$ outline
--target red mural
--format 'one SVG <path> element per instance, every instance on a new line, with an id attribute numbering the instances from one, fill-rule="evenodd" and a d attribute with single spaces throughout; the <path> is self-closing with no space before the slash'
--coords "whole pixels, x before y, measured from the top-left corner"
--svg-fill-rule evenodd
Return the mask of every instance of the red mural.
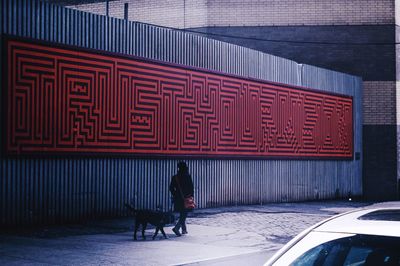
<path id="1" fill-rule="evenodd" d="M 17 39 L 7 39 L 5 44 L 7 55 L 7 142 L 6 147 L 8 154 L 64 153 L 81 154 L 103 154 L 162 155 L 207 157 L 220 156 L 234 157 L 347 159 L 352 158 L 353 146 L 352 98 L 262 81 L 249 79 L 133 57 L 90 51 L 74 47 L 58 47 Z"/>

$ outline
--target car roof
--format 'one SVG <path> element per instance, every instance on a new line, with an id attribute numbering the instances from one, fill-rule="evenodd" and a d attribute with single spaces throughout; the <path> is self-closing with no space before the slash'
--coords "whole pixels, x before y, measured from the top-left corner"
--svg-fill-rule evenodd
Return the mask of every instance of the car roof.
<path id="1" fill-rule="evenodd" d="M 338 215 L 321 223 L 313 229 L 313 231 L 358 234 L 375 235 L 400 237 L 400 204 L 399 206 L 381 207 L 375 207 L 353 211 Z"/>

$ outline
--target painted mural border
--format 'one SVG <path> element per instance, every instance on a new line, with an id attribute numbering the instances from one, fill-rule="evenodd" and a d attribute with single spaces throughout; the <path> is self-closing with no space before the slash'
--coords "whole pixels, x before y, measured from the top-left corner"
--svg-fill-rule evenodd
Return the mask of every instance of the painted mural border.
<path id="1" fill-rule="evenodd" d="M 132 59 L 140 62 L 157 64 L 166 67 L 170 67 L 177 68 L 181 70 L 190 70 L 206 74 L 210 74 L 247 81 L 262 83 L 267 85 L 278 86 L 291 89 L 320 94 L 343 97 L 351 100 L 352 106 L 352 144 L 351 157 L 327 156 L 285 156 L 263 155 L 237 155 L 215 154 L 202 154 L 194 155 L 172 154 L 125 153 L 103 152 L 98 153 L 96 152 L 47 152 L 39 155 L 37 151 L 31 153 L 26 151 L 22 154 L 7 153 L 6 149 L 8 137 L 8 118 L 7 114 L 8 110 L 8 72 L 7 67 L 2 66 L 2 91 L 0 94 L 3 99 L 2 104 L 2 114 L 0 123 L 6 130 L 3 131 L 2 152 L 3 156 L 11 158 L 33 158 L 33 156 L 40 158 L 52 158 L 56 159 L 63 158 L 80 158 L 97 157 L 102 158 L 106 157 L 121 158 L 134 158 L 175 159 L 187 159 L 191 160 L 196 159 L 230 159 L 253 160 L 257 159 L 268 160 L 332 160 L 344 160 L 346 161 L 354 159 L 354 101 L 352 95 L 322 90 L 296 85 L 283 83 L 229 73 L 216 70 L 212 70 L 199 67 L 169 62 L 138 56 L 78 46 L 25 37 L 6 34 L 1 34 L 2 57 L 1 62 L 8 62 L 8 52 L 7 50 L 9 41 L 17 41 L 57 48 L 69 50 L 77 50 L 98 55 L 115 57 L 123 59 Z"/>

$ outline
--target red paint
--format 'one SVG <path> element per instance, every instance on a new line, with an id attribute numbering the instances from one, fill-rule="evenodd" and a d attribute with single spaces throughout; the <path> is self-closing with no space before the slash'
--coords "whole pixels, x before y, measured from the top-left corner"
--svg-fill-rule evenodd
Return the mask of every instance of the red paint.
<path id="1" fill-rule="evenodd" d="M 6 44 L 8 57 L 7 68 L 8 103 L 7 126 L 7 150 L 9 154 L 56 153 L 108 153 L 148 155 L 236 156 L 291 158 L 334 158 L 341 159 L 352 158 L 353 148 L 352 98 L 302 89 L 261 81 L 247 79 L 130 57 L 110 54 L 103 55 L 74 47 L 61 48 L 9 39 Z"/>

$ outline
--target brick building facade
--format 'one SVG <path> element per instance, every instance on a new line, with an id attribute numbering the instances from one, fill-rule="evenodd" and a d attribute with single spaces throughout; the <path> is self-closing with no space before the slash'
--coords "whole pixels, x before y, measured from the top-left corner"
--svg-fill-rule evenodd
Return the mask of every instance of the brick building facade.
<path id="1" fill-rule="evenodd" d="M 209 37 L 247 47 L 296 61 L 361 76 L 364 82 L 363 109 L 363 146 L 364 164 L 363 168 L 364 196 L 369 199 L 395 199 L 399 198 L 398 182 L 399 178 L 397 153 L 399 149 L 397 144 L 400 133 L 396 115 L 396 85 L 400 87 L 396 77 L 396 53 L 395 42 L 398 29 L 396 17 L 400 17 L 399 11 L 395 12 L 395 0 L 323 0 L 319 1 L 305 0 L 213 0 L 169 0 L 165 1 L 147 0 L 118 0 L 109 2 L 109 16 L 124 18 L 124 4 L 128 2 L 128 19 L 132 20 L 164 26 L 201 32 Z M 92 1 L 63 1 L 63 4 L 81 10 L 101 14 L 106 14 L 106 2 Z"/>
<path id="2" fill-rule="evenodd" d="M 141 1 L 127 0 L 118 0 L 109 2 L 109 15 L 118 18 L 124 18 L 124 4 L 129 3 L 129 19 L 153 24 L 181 28 L 189 28 L 223 26 L 286 26 L 295 25 L 299 26 L 310 25 L 381 25 L 394 23 L 394 0 L 339 0 L 333 1 L 323 0 L 319 1 L 307 0 L 298 1 L 294 0 L 219 0 L 215 1 L 205 0 L 168 0 L 164 1 L 150 0 Z M 105 14 L 106 6 L 105 1 L 85 1 L 63 1 L 64 4 L 77 9 L 98 14 Z"/>

